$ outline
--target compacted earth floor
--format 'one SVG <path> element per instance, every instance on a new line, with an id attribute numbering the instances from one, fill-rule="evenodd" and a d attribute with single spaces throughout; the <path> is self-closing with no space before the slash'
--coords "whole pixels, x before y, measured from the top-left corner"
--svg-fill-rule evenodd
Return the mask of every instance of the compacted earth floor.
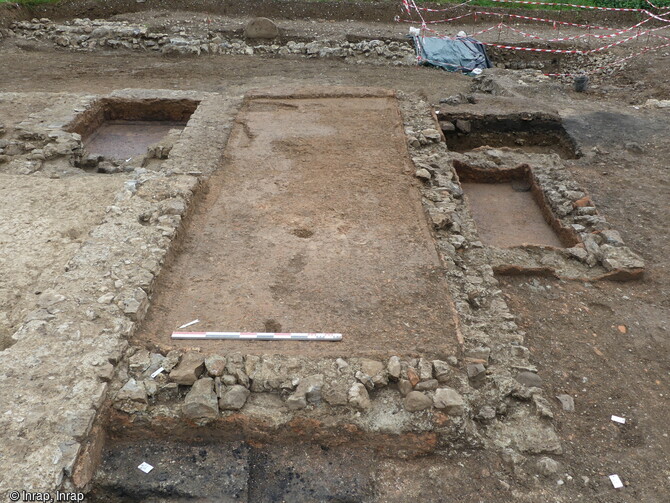
<path id="1" fill-rule="evenodd" d="M 457 343 L 443 270 L 421 206 L 419 190 L 414 184 L 395 96 L 378 97 L 331 97 L 307 99 L 251 99 L 239 114 L 225 153 L 225 167 L 211 181 L 210 189 L 192 219 L 178 257 L 163 275 L 140 339 L 147 338 L 158 343 L 193 346 L 195 341 L 170 341 L 171 331 L 196 317 L 201 322 L 190 331 L 343 333 L 343 340 L 335 344 L 312 342 L 205 341 L 202 348 L 250 353 L 267 351 L 307 355 L 390 355 L 418 351 L 429 354 L 452 354 Z"/>
<path id="2" fill-rule="evenodd" d="M 564 392 L 575 396 L 575 412 L 557 412 L 556 418 L 565 453 L 557 457 L 561 468 L 554 474 L 539 479 L 514 477 L 508 468 L 493 461 L 494 456 L 482 451 L 408 461 L 376 459 L 375 488 L 391 502 L 420 498 L 424 501 L 563 501 L 660 503 L 667 501 L 670 490 L 669 394 L 668 325 L 670 310 L 670 269 L 668 225 L 670 221 L 667 130 L 670 126 L 668 111 L 639 108 L 647 98 L 669 99 L 667 79 L 662 70 L 668 57 L 650 55 L 647 60 L 634 60 L 628 68 L 610 78 L 594 81 L 600 90 L 581 94 L 573 93 L 568 84 L 555 81 L 515 87 L 515 92 L 530 99 L 550 102 L 568 119 L 566 126 L 587 153 L 583 158 L 567 162 L 574 176 L 592 196 L 600 211 L 621 232 L 629 247 L 643 255 L 648 269 L 644 279 L 631 283 L 602 282 L 593 285 L 538 278 L 501 278 L 501 286 L 526 333 L 531 353 L 550 396 Z M 181 59 L 123 52 L 87 54 L 50 50 L 22 51 L 8 39 L 0 44 L 0 59 L 11 72 L 0 72 L 0 91 L 105 93 L 127 87 L 209 90 L 239 96 L 254 87 L 293 84 L 379 86 L 422 95 L 432 102 L 469 89 L 470 78 L 431 69 L 357 65 L 331 60 L 221 56 Z M 78 224 L 60 221 L 58 231 L 64 247 L 81 238 L 72 228 L 85 232 L 100 216 L 75 206 Z M 36 94 L 31 103 L 15 103 L 3 121 L 17 124 L 36 108 L 47 105 L 44 94 Z M 15 213 L 17 193 L 4 196 L 0 201 L 3 222 Z M 278 449 L 262 458 L 262 466 L 271 466 L 275 455 L 291 461 L 296 454 Z M 88 197 L 103 198 L 96 183 L 75 189 Z M 53 255 L 39 259 L 29 267 L 60 267 Z M 49 208 L 34 206 L 33 221 L 45 221 Z M 34 194 L 39 194 L 45 181 L 24 177 L 20 184 L 34 183 Z M 626 486 L 615 491 L 607 476 L 617 473 Z M 341 468 L 343 481 L 351 472 L 326 460 L 324 467 L 334 467 L 333 478 Z M 204 202 L 216 206 L 217 180 Z M 627 417 L 626 426 L 618 426 L 609 419 L 614 414 Z M 363 471 L 351 480 L 363 485 L 370 473 Z M 242 132 L 238 131 L 231 144 L 238 149 Z M 254 486 L 257 495 L 277 489 Z M 257 170 L 249 170 L 244 176 L 260 180 Z M 260 136 L 272 130 L 252 124 Z M 640 149 L 625 149 L 625 142 L 636 142 Z M 429 264 L 427 245 L 419 241 L 426 255 L 423 264 Z M 352 183 L 350 198 L 362 187 Z M 247 326 L 262 329 L 264 319 Z M 11 251 L 3 241 L 3 259 Z M 391 164 L 390 171 L 401 169 L 400 164 Z M 11 276 L 16 268 L 10 266 L 5 273 Z M 45 242 L 52 238 L 38 232 Z M 104 208 L 98 202 L 89 208 Z M 200 451 L 191 453 L 196 461 Z M 234 172 L 226 176 L 242 177 Z"/>

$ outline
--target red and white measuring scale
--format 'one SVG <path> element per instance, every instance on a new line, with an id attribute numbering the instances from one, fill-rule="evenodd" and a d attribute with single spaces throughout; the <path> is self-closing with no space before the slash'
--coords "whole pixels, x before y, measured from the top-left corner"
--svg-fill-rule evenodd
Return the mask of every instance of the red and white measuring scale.
<path id="1" fill-rule="evenodd" d="M 314 341 L 333 342 L 342 340 L 342 334 L 338 333 L 270 333 L 248 332 L 172 332 L 172 339 L 201 340 L 285 340 L 308 341 Z"/>

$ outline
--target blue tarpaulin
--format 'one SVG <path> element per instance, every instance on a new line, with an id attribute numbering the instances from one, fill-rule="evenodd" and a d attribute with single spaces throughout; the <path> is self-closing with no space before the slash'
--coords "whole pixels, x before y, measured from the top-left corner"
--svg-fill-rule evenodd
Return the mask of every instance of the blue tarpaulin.
<path id="1" fill-rule="evenodd" d="M 489 68 L 493 66 L 487 56 L 485 46 L 478 41 L 469 37 L 445 38 L 413 36 L 416 51 L 421 63 L 440 67 L 450 71 L 460 71 L 466 73 L 471 73 L 475 70 Z"/>

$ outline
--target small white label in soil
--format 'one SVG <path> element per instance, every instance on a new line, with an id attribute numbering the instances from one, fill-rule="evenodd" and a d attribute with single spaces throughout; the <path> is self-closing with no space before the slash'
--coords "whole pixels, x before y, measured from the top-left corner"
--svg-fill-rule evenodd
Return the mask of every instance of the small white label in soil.
<path id="1" fill-rule="evenodd" d="M 197 323 L 201 320 L 197 319 L 182 325 L 179 327 L 177 328 L 182 329 L 195 324 Z"/>
<path id="2" fill-rule="evenodd" d="M 611 418 L 612 421 L 617 423 L 624 424 L 626 423 L 626 419 L 622 417 L 614 415 L 612 415 Z"/>
<path id="3" fill-rule="evenodd" d="M 609 477 L 614 488 L 617 489 L 624 487 L 624 485 L 618 475 L 614 474 L 615 475 L 610 475 Z"/>
<path id="4" fill-rule="evenodd" d="M 161 373 L 165 370 L 163 367 L 160 367 L 149 376 L 153 379 L 154 379 Z"/>
<path id="5" fill-rule="evenodd" d="M 142 462 L 138 467 L 140 470 L 147 474 L 153 470 L 154 468 L 153 466 L 145 462 Z"/>

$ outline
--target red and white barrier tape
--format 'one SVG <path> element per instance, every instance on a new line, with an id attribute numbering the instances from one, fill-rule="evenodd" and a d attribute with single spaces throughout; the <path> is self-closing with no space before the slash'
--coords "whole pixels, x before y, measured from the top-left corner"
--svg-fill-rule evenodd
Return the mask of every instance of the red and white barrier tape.
<path id="1" fill-rule="evenodd" d="M 597 73 L 608 68 L 619 65 L 629 60 L 644 54 L 648 52 L 652 52 L 663 48 L 670 47 L 670 43 L 665 44 L 649 48 L 646 48 L 638 52 L 625 57 L 613 62 L 606 65 L 601 66 L 589 71 L 582 73 L 585 74 L 590 74 Z M 578 74 L 566 73 L 547 73 L 543 75 L 554 77 L 572 77 Z"/>
<path id="2" fill-rule="evenodd" d="M 638 33 L 617 41 L 597 48 L 584 50 L 576 49 L 559 49 L 526 47 L 488 42 L 480 42 L 485 45 L 502 49 L 533 52 L 586 55 L 605 51 L 614 47 L 643 36 L 653 37 L 665 40 L 670 39 L 654 32 L 670 28 L 670 12 L 657 15 L 644 9 L 621 8 L 592 6 L 524 0 L 491 0 L 495 2 L 538 5 L 562 6 L 595 10 L 627 12 L 638 12 L 646 14 L 648 18 L 628 28 L 620 29 L 584 24 L 580 24 L 521 15 L 478 11 L 473 12 L 443 20 L 426 21 L 421 14 L 421 10 L 428 12 L 442 12 L 450 9 L 437 9 L 419 8 L 414 0 L 402 0 L 407 12 L 411 14 L 411 9 L 415 10 L 421 19 L 421 27 L 424 32 L 431 32 L 442 38 L 459 38 L 439 34 L 436 30 L 427 27 L 428 24 L 446 23 L 472 16 L 483 15 L 524 19 L 533 21 L 557 24 L 590 29 L 613 31 L 613 33 L 601 35 L 590 33 L 559 38 L 546 38 L 520 30 L 502 22 L 485 29 L 469 34 L 473 37 L 496 29 L 500 30 L 504 27 L 523 36 L 547 42 L 557 42 L 581 39 L 590 37 L 600 39 L 614 38 L 637 29 Z M 647 47 L 641 51 L 618 60 L 613 63 L 591 70 L 592 73 L 620 64 L 637 56 L 663 48 L 670 47 L 670 42 L 651 48 Z M 653 19 L 669 24 L 662 26 L 641 31 L 639 27 Z M 653 7 L 657 9 L 670 9 L 670 7 L 658 7 L 649 0 L 645 0 Z M 550 76 L 570 76 L 573 74 L 544 74 Z M 399 20 L 405 22 L 417 24 L 414 20 Z M 431 61 L 417 56 L 418 61 Z M 455 69 L 467 70 L 467 69 L 454 65 Z M 464 2 L 468 4 L 471 0 Z"/>
<path id="3" fill-rule="evenodd" d="M 648 9 L 634 8 L 606 7 L 589 5 L 572 4 L 566 3 L 546 2 L 526 0 L 490 0 L 499 3 L 509 3 L 531 5 L 536 5 L 558 7 L 567 7 L 580 9 L 625 12 L 640 12 L 647 13 Z M 412 2 L 411 2 L 417 11 L 430 12 L 442 12 L 450 10 L 452 8 L 435 9 L 424 7 L 418 7 L 413 0 Z M 657 7 L 648 0 L 646 0 L 651 6 L 657 9 L 662 10 L 670 9 L 670 6 L 666 7 Z"/>
<path id="4" fill-rule="evenodd" d="M 477 11 L 476 14 L 481 15 L 488 15 L 493 16 L 514 18 L 554 24 L 555 25 L 563 25 L 582 28 L 586 28 L 602 30 L 612 30 L 613 28 L 597 26 L 598 25 L 581 24 L 569 22 L 536 17 L 513 14 L 508 14 L 495 12 Z M 650 21 L 648 19 L 643 22 Z"/>
<path id="5" fill-rule="evenodd" d="M 531 52 L 558 53 L 586 55 L 601 52 L 648 34 L 653 30 L 648 30 L 636 34 L 616 42 L 603 46 L 597 48 L 584 50 L 574 49 L 558 49 L 536 48 L 516 46 L 486 42 L 481 42 L 482 44 L 502 49 L 511 50 L 517 50 Z"/>
<path id="6" fill-rule="evenodd" d="M 670 6 L 658 6 L 653 3 L 649 0 L 646 0 L 647 3 L 654 8 L 658 10 L 670 10 Z"/>
<path id="7" fill-rule="evenodd" d="M 438 24 L 451 22 L 456 20 L 461 19 L 475 15 L 476 13 L 472 12 L 443 20 L 426 21 L 423 23 L 427 25 L 430 24 Z M 404 22 L 412 24 L 420 24 L 416 20 L 406 19 L 398 19 L 399 22 Z"/>
<path id="8" fill-rule="evenodd" d="M 535 34 L 528 33 L 508 25 L 501 23 L 506 28 L 525 37 L 548 42 L 557 42 L 575 40 L 585 38 L 596 38 L 600 39 L 615 38 L 625 33 L 629 33 L 638 28 L 642 23 L 633 26 L 633 27 L 610 34 L 605 35 L 591 34 L 590 33 L 565 37 L 548 39 Z M 656 31 L 670 28 L 670 26 L 664 26 L 640 32 L 633 37 L 630 37 L 629 40 L 641 36 L 652 33 Z"/>

